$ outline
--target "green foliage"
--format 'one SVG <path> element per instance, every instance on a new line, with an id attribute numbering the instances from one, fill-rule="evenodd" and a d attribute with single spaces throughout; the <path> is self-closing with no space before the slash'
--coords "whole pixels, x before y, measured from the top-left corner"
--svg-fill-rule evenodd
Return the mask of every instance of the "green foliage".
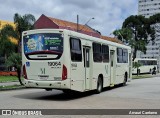
<path id="1" fill-rule="evenodd" d="M 132 46 L 132 42 L 133 44 L 132 40 L 130 40 L 132 37 L 132 31 L 128 28 L 121 28 L 123 29 L 115 30 L 113 33 L 117 38 L 123 42 L 123 43 L 128 44 Z"/>
<path id="2" fill-rule="evenodd" d="M 18 77 L 19 81 L 21 84 L 22 86 L 23 84 L 20 78 L 21 70 L 21 55 L 17 53 L 13 53 L 16 52 L 21 52 L 21 44 L 20 44 L 22 37 L 22 32 L 24 31 L 33 29 L 33 24 L 34 24 L 36 20 L 34 16 L 30 14 L 26 14 L 22 16 L 17 13 L 14 16 L 14 23 L 16 24 L 16 28 L 14 28 L 10 25 L 6 25 L 5 28 L 4 26 L 0 32 L 0 54 L 2 54 L 6 56 L 7 61 L 5 62 L 8 67 L 14 66 L 17 70 Z M 9 39 L 11 37 L 12 37 L 18 40 L 18 46 L 14 45 Z M 15 49 L 19 49 L 17 50 L 15 52 Z M 7 58 L 8 56 L 8 60 Z"/>
<path id="3" fill-rule="evenodd" d="M 18 81 L 18 78 L 15 76 L 0 76 L 0 82 L 9 82 Z"/>
<path id="4" fill-rule="evenodd" d="M 137 76 L 136 75 L 132 75 L 132 79 L 145 79 L 153 77 L 152 76 L 147 74 L 143 75 L 145 74 Z"/>
<path id="5" fill-rule="evenodd" d="M 12 53 L 8 58 L 6 62 L 6 66 L 11 67 L 13 66 L 14 67 L 19 70 L 21 70 L 21 59 L 22 61 L 21 56 L 19 53 Z"/>
<path id="6" fill-rule="evenodd" d="M 21 63 L 22 63 L 21 59 L 22 61 L 21 56 L 19 53 L 12 53 L 8 58 L 5 64 L 7 65 L 5 66 L 11 67 L 15 67 L 17 72 L 18 78 L 19 81 L 22 86 L 23 84 L 21 78 Z"/>
<path id="7" fill-rule="evenodd" d="M 123 37 L 126 43 L 127 42 L 133 49 L 133 61 L 136 57 L 136 54 L 138 50 L 142 51 L 142 52 L 146 53 L 146 46 L 149 42 L 151 40 L 153 42 L 154 42 L 155 36 L 155 31 L 153 27 L 150 25 L 152 24 L 150 18 L 145 18 L 144 16 L 138 15 L 140 16 L 134 15 L 136 16 L 132 15 L 127 18 L 126 18 L 124 22 L 123 21 L 122 29 L 117 30 L 114 32 L 119 31 Z M 115 34 L 117 37 L 116 33 Z M 118 36 L 120 39 L 119 35 Z M 149 39 L 150 36 L 150 40 Z"/>
<path id="8" fill-rule="evenodd" d="M 137 62 L 133 62 L 133 66 L 132 64 L 133 68 L 137 68 L 138 69 L 141 65 L 142 67 L 142 64 Z"/>
<path id="9" fill-rule="evenodd" d="M 18 35 L 18 40 L 20 41 L 21 40 L 21 36 L 23 31 L 30 30 L 34 28 L 33 25 L 34 24 L 36 20 L 35 17 L 31 14 L 26 14 L 23 16 L 22 16 L 17 13 L 14 15 L 14 22 L 16 25 L 16 31 Z"/>
<path id="10" fill-rule="evenodd" d="M 9 54 L 10 56 L 10 53 L 14 52 L 16 48 L 16 45 L 11 42 L 9 38 L 13 36 L 14 35 L 16 34 L 14 34 L 10 33 L 14 30 L 12 26 L 8 25 L 5 25 L 7 26 L 3 26 L 5 27 L 1 29 L 0 32 L 0 54 L 2 55 L 6 55 L 6 58 Z"/>
<path id="11" fill-rule="evenodd" d="M 150 17 L 150 24 L 160 23 L 160 13 L 156 14 Z"/>
<path id="12" fill-rule="evenodd" d="M 140 73 L 140 71 L 139 67 L 143 65 L 142 64 L 138 62 L 133 62 L 133 66 L 132 64 L 133 68 L 136 68 L 137 70 L 137 77 Z"/>

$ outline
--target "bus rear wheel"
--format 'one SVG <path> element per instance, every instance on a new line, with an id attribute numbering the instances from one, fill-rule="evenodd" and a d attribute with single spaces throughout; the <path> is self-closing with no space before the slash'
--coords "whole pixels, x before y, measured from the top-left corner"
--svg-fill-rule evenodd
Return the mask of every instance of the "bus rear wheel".
<path id="1" fill-rule="evenodd" d="M 126 74 L 125 72 L 124 79 L 123 86 L 125 86 L 127 82 L 128 76 L 127 72 Z"/>
<path id="2" fill-rule="evenodd" d="M 102 92 L 103 86 L 103 82 L 101 78 L 99 77 L 98 76 L 97 86 L 96 93 L 98 94 Z"/>

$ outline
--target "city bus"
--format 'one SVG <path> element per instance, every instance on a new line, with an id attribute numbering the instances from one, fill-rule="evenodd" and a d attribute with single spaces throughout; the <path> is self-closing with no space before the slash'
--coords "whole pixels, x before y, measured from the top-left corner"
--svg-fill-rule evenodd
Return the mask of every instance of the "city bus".
<path id="1" fill-rule="evenodd" d="M 146 73 L 150 73 L 150 75 L 153 71 L 154 66 L 156 71 L 157 71 L 157 59 L 153 59 L 152 57 L 152 59 L 148 58 L 135 58 L 134 62 L 133 63 L 137 62 L 138 64 L 139 62 L 140 66 L 138 69 L 138 74 Z M 132 74 L 137 74 L 137 68 L 132 68 Z"/>
<path id="2" fill-rule="evenodd" d="M 36 30 L 24 31 L 22 34 L 23 39 L 22 40 L 22 66 L 23 70 L 24 84 L 26 87 L 39 88 L 50 90 L 54 89 L 63 90 L 64 92 L 73 91 L 86 92 L 84 91 L 94 90 L 98 93 L 100 93 L 104 87 L 110 87 L 119 84 L 125 85 L 127 81 L 131 79 L 132 73 L 132 68 L 131 70 L 132 65 L 131 48 L 125 45 L 116 43 L 106 40 L 87 35 L 73 31 L 64 29 L 38 29 Z"/>

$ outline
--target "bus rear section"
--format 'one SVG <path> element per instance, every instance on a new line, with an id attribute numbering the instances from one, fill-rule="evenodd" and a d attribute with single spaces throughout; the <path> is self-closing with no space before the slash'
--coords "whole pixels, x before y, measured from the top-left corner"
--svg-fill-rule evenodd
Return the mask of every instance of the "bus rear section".
<path id="1" fill-rule="evenodd" d="M 157 59 L 142 58 L 136 58 L 133 63 L 135 66 L 136 63 L 139 64 L 138 70 L 136 67 L 132 68 L 132 74 L 136 74 L 139 73 L 137 74 L 150 73 L 150 75 L 153 71 L 153 69 L 154 67 L 157 72 Z"/>
<path id="2" fill-rule="evenodd" d="M 22 64 L 24 81 L 24 85 L 27 87 L 31 87 L 49 89 L 55 88 L 60 89 L 67 89 L 70 87 L 69 82 L 67 78 L 67 66 L 63 63 L 64 61 L 63 54 L 64 50 L 63 43 L 64 43 L 63 34 L 57 31 L 56 33 L 46 33 L 43 31 L 41 31 L 34 33 L 34 31 L 23 32 L 22 60 Z"/>

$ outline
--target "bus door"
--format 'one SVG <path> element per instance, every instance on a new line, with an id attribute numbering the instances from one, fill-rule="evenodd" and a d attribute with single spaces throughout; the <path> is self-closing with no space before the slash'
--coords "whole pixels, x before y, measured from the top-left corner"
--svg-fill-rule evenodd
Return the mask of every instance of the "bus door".
<path id="1" fill-rule="evenodd" d="M 116 68 L 115 63 L 116 65 L 115 60 L 115 51 L 114 50 L 110 50 L 110 61 L 111 59 L 110 64 L 110 86 L 114 86 L 115 74 L 116 74 L 115 70 L 116 72 L 115 66 Z"/>
<path id="2" fill-rule="evenodd" d="M 90 47 L 88 47 L 84 46 L 83 49 L 84 65 L 85 73 L 85 89 L 88 90 L 90 89 Z"/>

